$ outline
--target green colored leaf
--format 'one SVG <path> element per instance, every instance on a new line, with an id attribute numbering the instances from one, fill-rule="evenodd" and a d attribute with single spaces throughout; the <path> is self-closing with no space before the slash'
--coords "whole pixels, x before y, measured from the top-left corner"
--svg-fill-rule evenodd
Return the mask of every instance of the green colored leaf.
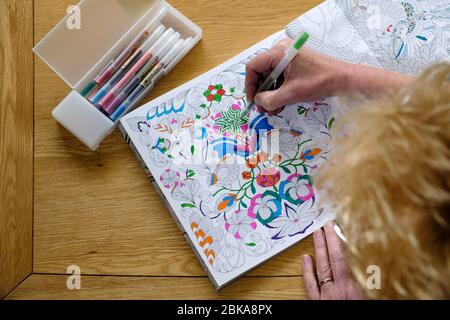
<path id="1" fill-rule="evenodd" d="M 256 189 L 254 185 L 252 183 L 251 187 L 251 191 L 254 195 L 256 193 Z"/>
<path id="2" fill-rule="evenodd" d="M 297 110 L 298 114 L 301 115 L 305 113 L 306 111 L 307 110 L 303 107 L 299 107 Z"/>
<path id="3" fill-rule="evenodd" d="M 281 167 L 283 171 L 287 173 L 287 174 L 291 174 L 292 172 L 286 167 Z"/>
<path id="4" fill-rule="evenodd" d="M 248 207 L 244 202 L 241 202 L 241 206 L 245 208 L 249 208 Z"/>
<path id="5" fill-rule="evenodd" d="M 193 144 L 191 147 L 191 154 L 193 155 L 195 152 L 195 147 Z"/>
<path id="6" fill-rule="evenodd" d="M 328 129 L 331 129 L 335 120 L 334 116 L 333 118 L 331 118 L 328 124 Z"/>
<path id="7" fill-rule="evenodd" d="M 187 173 L 187 177 L 190 178 L 194 176 L 195 175 L 195 171 L 191 170 L 193 169 L 188 169 Z"/>
<path id="8" fill-rule="evenodd" d="M 247 246 L 251 247 L 255 247 L 256 245 L 257 244 L 252 242 L 250 243 L 246 243 Z"/>
<path id="9" fill-rule="evenodd" d="M 195 208 L 196 206 L 194 204 L 190 203 L 185 203 L 181 204 L 181 207 L 184 208 Z"/>

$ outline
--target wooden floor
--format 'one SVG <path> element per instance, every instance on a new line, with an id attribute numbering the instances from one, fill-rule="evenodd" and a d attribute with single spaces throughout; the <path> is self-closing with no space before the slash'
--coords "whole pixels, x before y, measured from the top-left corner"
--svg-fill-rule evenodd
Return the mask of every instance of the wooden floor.
<path id="1" fill-rule="evenodd" d="M 34 107 L 30 99 L 27 112 L 34 110 L 34 120 L 28 117 L 23 125 L 15 131 L 16 135 L 23 135 L 28 143 L 22 153 L 30 157 L 34 143 L 33 164 L 27 162 L 20 178 L 34 183 L 34 194 L 24 186 L 25 192 L 15 196 L 24 198 L 22 205 L 26 207 L 33 203 L 32 272 L 24 281 L 7 295 L 8 299 L 34 299 L 155 298 L 300 299 L 305 298 L 300 265 L 301 254 L 312 254 L 312 239 L 308 238 L 220 292 L 216 292 L 206 276 L 195 256 L 145 175 L 139 164 L 120 134 L 116 132 L 105 140 L 98 152 L 91 152 L 55 122 L 51 115 L 52 109 L 70 92 L 70 88 L 38 58 L 34 56 L 34 65 L 25 60 L 26 75 L 34 78 L 34 88 L 27 88 L 22 99 L 28 100 L 34 91 Z M 157 87 L 148 97 L 148 101 L 180 85 L 228 59 L 262 39 L 281 29 L 294 18 L 321 2 L 317 0 L 254 0 L 250 1 L 170 0 L 171 4 L 200 26 L 204 32 L 204 38 Z M 0 15 L 4 15 L 4 6 L 20 6 L 19 10 L 9 23 L 15 28 L 19 24 L 32 25 L 24 40 L 36 44 L 65 14 L 66 9 L 75 0 L 0 0 Z M 74 264 L 81 268 L 81 290 L 68 290 L 66 286 L 66 268 Z M 31 58 L 31 47 L 19 46 L 14 54 Z M 9 106 L 7 112 L 24 112 Z M 34 140 L 29 131 L 34 121 Z"/>

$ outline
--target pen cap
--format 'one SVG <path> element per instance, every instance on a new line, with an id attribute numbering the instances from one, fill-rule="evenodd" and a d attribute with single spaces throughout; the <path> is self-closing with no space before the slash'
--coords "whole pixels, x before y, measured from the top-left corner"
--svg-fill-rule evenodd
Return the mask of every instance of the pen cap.
<path id="1" fill-rule="evenodd" d="M 144 95 L 148 93 L 151 89 L 163 76 L 167 74 L 167 68 L 174 59 L 181 54 L 183 50 L 186 46 L 192 39 L 189 37 L 187 40 L 179 39 L 175 45 L 172 48 L 163 58 L 160 62 L 159 67 L 154 69 L 144 78 L 142 82 L 148 87 L 141 95 L 138 100 L 143 98 Z"/>
<path id="2" fill-rule="evenodd" d="M 160 49 L 168 40 L 175 32 L 173 28 L 168 28 L 164 33 L 147 51 L 150 51 L 153 55 L 154 53 L 154 52 Z"/>
<path id="3" fill-rule="evenodd" d="M 167 41 L 167 42 L 163 44 L 160 48 L 155 50 L 154 55 L 160 59 L 175 45 L 180 38 L 180 34 L 177 32 L 175 32 Z"/>
<path id="4" fill-rule="evenodd" d="M 179 39 L 169 52 L 163 57 L 160 63 L 164 66 L 166 66 L 181 52 L 184 47 L 184 46 L 189 39 L 183 40 L 184 39 Z"/>

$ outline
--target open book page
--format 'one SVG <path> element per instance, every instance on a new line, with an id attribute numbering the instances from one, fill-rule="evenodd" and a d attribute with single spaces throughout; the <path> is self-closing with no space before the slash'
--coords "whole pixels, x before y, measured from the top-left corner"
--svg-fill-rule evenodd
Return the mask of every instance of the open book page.
<path id="1" fill-rule="evenodd" d="M 245 96 L 245 66 L 252 56 L 269 48 L 285 35 L 282 31 L 268 38 L 229 61 L 127 115 L 121 122 L 129 140 L 153 176 L 180 227 L 187 236 L 216 286 L 221 287 L 302 239 L 333 217 L 332 213 L 317 207 L 318 196 L 314 190 L 313 174 L 326 157 L 333 118 L 330 107 L 326 101 L 317 101 L 288 108 L 279 115 L 271 117 L 253 111 L 249 119 L 241 119 L 240 113 L 247 103 Z"/>
<path id="2" fill-rule="evenodd" d="M 296 19 L 289 24 L 286 28 L 286 32 L 289 37 L 294 39 L 300 34 L 305 31 L 309 32 L 311 36 L 306 46 L 318 52 L 350 63 L 365 64 L 381 67 L 375 55 L 370 48 L 350 22 L 348 18 L 334 0 L 329 0 L 322 3 Z"/>
<path id="3" fill-rule="evenodd" d="M 154 184 L 164 198 L 171 213 L 194 250 L 213 283 L 220 288 L 307 236 L 335 216 L 331 211 L 318 205 L 320 194 L 314 184 L 314 176 L 330 152 L 331 129 L 335 120 L 333 113 L 333 98 L 288 106 L 278 115 L 270 116 L 253 111 L 247 119 L 241 119 L 241 111 L 248 102 L 245 97 L 245 70 L 247 62 L 255 55 L 271 47 L 282 38 L 295 35 L 303 29 L 313 35 L 307 45 L 321 52 L 349 62 L 370 64 L 403 71 L 403 65 L 411 66 L 416 62 L 388 65 L 388 58 L 381 53 L 375 42 L 365 42 L 367 36 L 361 26 L 357 31 L 352 24 L 360 14 L 351 1 L 327 1 L 294 21 L 283 31 L 276 33 L 221 65 L 135 110 L 121 120 L 121 129 L 146 170 L 154 177 Z"/>
<path id="4" fill-rule="evenodd" d="M 360 35 L 367 43 L 383 68 L 404 73 L 417 74 L 432 63 L 447 59 L 450 55 L 450 0 L 404 0 L 400 1 L 384 0 L 336 0 L 337 4 Z"/>
<path id="5" fill-rule="evenodd" d="M 361 64 L 368 64 L 399 72 L 411 74 L 417 74 L 430 64 L 443 60 L 448 60 L 450 55 L 450 1 L 445 0 L 328 0 L 292 22 L 287 26 L 286 30 L 292 39 L 299 33 L 305 30 L 312 32 L 312 37 L 307 46 L 320 52 L 349 62 Z"/>

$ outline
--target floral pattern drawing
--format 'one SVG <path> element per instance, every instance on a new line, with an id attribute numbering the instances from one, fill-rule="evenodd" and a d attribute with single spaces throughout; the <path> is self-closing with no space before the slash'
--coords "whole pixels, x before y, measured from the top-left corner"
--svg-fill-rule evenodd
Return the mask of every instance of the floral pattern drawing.
<path id="1" fill-rule="evenodd" d="M 291 38 L 295 38 L 300 32 L 307 31 L 311 33 L 311 38 L 306 45 L 320 52 L 352 63 L 367 64 L 400 72 L 416 74 L 428 65 L 437 61 L 448 59 L 450 52 L 450 1 L 446 0 L 327 0 L 290 23 L 285 29 Z"/>
<path id="2" fill-rule="evenodd" d="M 268 256 L 275 248 L 282 248 L 286 240 L 306 233 L 310 229 L 321 212 L 315 205 L 316 198 L 312 176 L 320 163 L 325 159 L 328 152 L 327 146 L 334 119 L 328 101 L 322 101 L 290 106 L 276 116 L 269 116 L 255 112 L 248 118 L 241 118 L 241 112 L 247 103 L 244 90 L 245 65 L 253 55 L 209 78 L 209 83 L 198 83 L 188 90 L 178 94 L 164 103 L 149 108 L 144 116 L 127 118 L 128 127 L 136 134 L 141 148 L 145 148 L 147 158 L 156 169 L 151 171 L 160 185 L 170 193 L 171 200 L 177 204 L 176 212 L 181 211 L 183 220 L 188 222 L 194 238 L 201 250 L 202 257 L 216 272 L 227 273 L 244 268 L 248 259 Z M 176 165 L 173 160 L 188 155 L 199 155 L 202 162 Z M 280 143 L 279 152 L 271 153 L 269 139 L 273 135 L 278 135 Z M 197 144 L 180 141 L 183 132 L 191 135 L 194 140 L 203 142 L 200 148 Z M 235 164 L 236 157 L 242 160 L 240 164 Z M 255 55 L 265 50 L 260 49 Z"/>
<path id="3" fill-rule="evenodd" d="M 271 36 L 229 61 L 124 117 L 121 122 L 133 146 L 151 172 L 175 215 L 216 283 L 222 286 L 303 238 L 335 215 L 330 210 L 318 206 L 318 194 L 314 184 L 315 172 L 327 158 L 332 129 L 335 119 L 332 110 L 333 99 L 291 105 L 275 116 L 253 112 L 246 119 L 240 116 L 247 103 L 245 95 L 245 80 L 246 64 L 253 56 L 261 53 L 285 36 L 293 38 L 301 31 L 307 31 L 312 35 L 307 45 L 325 54 L 354 63 L 365 63 L 403 72 L 416 72 L 430 63 L 449 56 L 450 22 L 450 5 L 448 0 L 327 0 L 292 22 L 285 30 Z M 197 161 L 186 161 L 193 158 Z"/>

